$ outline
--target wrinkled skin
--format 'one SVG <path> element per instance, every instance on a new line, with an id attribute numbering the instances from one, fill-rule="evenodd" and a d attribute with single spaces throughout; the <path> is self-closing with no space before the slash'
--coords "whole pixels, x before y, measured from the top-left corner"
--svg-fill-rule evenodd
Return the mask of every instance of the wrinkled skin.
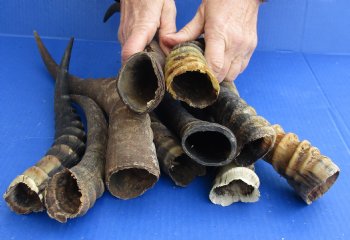
<path id="1" fill-rule="evenodd" d="M 158 29 L 159 33 L 160 44 L 164 52 L 168 53 L 173 46 L 179 43 L 196 39 L 203 33 L 206 43 L 205 56 L 210 68 L 212 69 L 219 82 L 224 80 L 231 81 L 235 79 L 247 66 L 257 44 L 257 19 L 260 0 L 203 0 L 199 7 L 195 16 L 184 28 L 177 32 L 175 23 L 176 11 L 174 0 L 129 0 L 127 1 L 122 1 L 121 13 L 121 22 L 119 30 L 119 38 L 123 46 L 122 55 L 122 60 L 124 61 L 133 54 L 143 50 L 146 45 L 152 40 Z"/>
<path id="2" fill-rule="evenodd" d="M 132 55 L 143 50 L 147 44 L 151 42 L 151 41 L 158 31 L 159 37 L 162 38 L 167 34 L 176 32 L 176 26 L 175 22 L 176 14 L 176 9 L 174 0 L 129 0 L 125 1 L 121 1 L 121 19 L 118 34 L 119 41 L 121 42 L 122 48 L 122 61 L 124 63 Z M 163 51 L 167 51 L 161 41 L 160 45 Z"/>

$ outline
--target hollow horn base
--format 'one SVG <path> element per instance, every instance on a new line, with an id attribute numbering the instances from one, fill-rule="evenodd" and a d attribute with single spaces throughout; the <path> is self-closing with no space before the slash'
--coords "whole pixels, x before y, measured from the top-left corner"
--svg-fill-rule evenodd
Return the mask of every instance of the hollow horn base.
<path id="1" fill-rule="evenodd" d="M 218 96 L 220 89 L 218 81 L 209 68 L 203 55 L 203 51 L 197 42 L 188 42 L 177 45 L 173 48 L 166 60 L 165 71 L 165 75 L 167 91 L 171 94 L 173 98 L 183 101 L 192 107 L 200 108 L 204 108 L 214 103 Z"/>
<path id="2" fill-rule="evenodd" d="M 240 167 L 232 163 L 231 163 L 220 170 L 216 177 L 212 188 L 209 195 L 210 200 L 215 204 L 223 206 L 228 206 L 236 202 L 255 202 L 259 200 L 260 194 L 259 190 L 260 182 L 258 176 L 255 174 L 253 166 L 247 167 Z"/>
<path id="3" fill-rule="evenodd" d="M 292 186 L 298 195 L 308 204 L 309 204 L 321 197 L 324 193 L 328 191 L 338 178 L 340 170 L 337 165 L 332 162 L 328 157 L 321 155 L 320 151 L 315 147 L 311 145 L 308 141 L 299 141 L 297 135 L 290 133 L 286 134 L 282 128 L 278 125 L 273 125 L 274 128 L 277 134 L 277 139 L 272 151 L 264 159 L 272 165 L 276 170 L 280 174 L 287 179 L 288 183 Z"/>

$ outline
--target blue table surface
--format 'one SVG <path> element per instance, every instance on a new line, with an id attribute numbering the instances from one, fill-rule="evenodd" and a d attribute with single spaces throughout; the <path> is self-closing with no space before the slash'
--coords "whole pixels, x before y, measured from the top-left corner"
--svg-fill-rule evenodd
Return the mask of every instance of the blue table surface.
<path id="1" fill-rule="evenodd" d="M 350 56 L 338 55 L 317 55 L 288 52 L 258 52 L 254 55 L 248 68 L 236 82 L 243 98 L 272 123 L 279 123 L 288 131 L 296 132 L 302 139 L 308 139 L 341 168 L 340 178 L 325 196 L 308 206 L 296 195 L 286 182 L 267 163 L 260 161 L 255 165 L 261 181 L 261 197 L 259 202 L 252 204 L 237 203 L 225 208 L 212 204 L 207 197 L 215 172 L 210 170 L 207 176 L 198 178 L 186 188 L 176 187 L 164 173 L 156 185 L 142 196 L 132 200 L 125 201 L 116 199 L 106 192 L 86 215 L 63 224 L 49 218 L 45 212 L 28 215 L 17 215 L 9 210 L 4 200 L 0 199 L 0 239 L 123 239 L 127 238 L 138 239 L 287 239 L 350 239 L 349 223 L 350 219 L 349 191 L 350 181 L 349 174 L 350 118 Z M 53 96 L 54 84 L 41 61 L 33 38 L 2 36 L 0 40 L 0 149 L 1 157 L 0 192 L 4 193 L 11 180 L 41 158 L 52 142 L 54 131 Z M 71 63 L 71 72 L 82 77 L 99 77 L 116 75 L 120 65 L 120 47 L 117 43 L 109 42 L 85 41 L 75 41 Z M 44 39 L 46 45 L 56 60 L 60 59 L 68 40 Z"/>

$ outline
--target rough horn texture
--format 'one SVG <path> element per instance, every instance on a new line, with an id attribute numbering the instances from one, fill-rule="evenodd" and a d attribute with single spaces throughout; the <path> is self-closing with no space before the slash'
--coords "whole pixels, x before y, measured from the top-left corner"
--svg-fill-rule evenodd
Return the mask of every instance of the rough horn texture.
<path id="1" fill-rule="evenodd" d="M 174 132 L 180 136 L 183 149 L 185 153 L 198 163 L 205 166 L 220 166 L 225 165 L 232 161 L 236 153 L 236 139 L 232 132 L 227 128 L 218 124 L 200 120 L 194 117 L 183 108 L 179 102 L 173 99 L 168 95 L 166 95 L 158 108 L 158 112 L 165 125 L 167 125 Z"/>
<path id="2" fill-rule="evenodd" d="M 209 68 L 203 55 L 202 44 L 197 41 L 193 41 L 191 42 L 183 43 L 175 46 L 166 59 L 165 71 L 165 75 L 167 91 L 171 94 L 173 98 L 183 101 L 192 107 L 200 108 L 204 108 L 214 103 L 218 96 L 220 89 L 218 81 Z"/>
<path id="3" fill-rule="evenodd" d="M 244 202 L 255 202 L 259 200 L 260 194 L 259 190 L 260 182 L 258 177 L 254 171 L 254 166 L 252 165 L 248 167 L 238 167 L 235 163 L 231 163 L 221 168 L 214 181 L 214 183 L 209 195 L 210 200 L 215 204 L 223 206 L 228 206 L 234 203 L 239 201 Z"/>
<path id="4" fill-rule="evenodd" d="M 107 138 L 107 124 L 102 111 L 93 100 L 83 96 L 73 95 L 71 99 L 81 106 L 85 113 L 88 125 L 87 146 L 85 153 L 81 161 L 75 166 L 70 169 L 65 169 L 55 174 L 51 179 L 45 191 L 45 205 L 49 216 L 61 222 L 66 222 L 68 218 L 73 218 L 84 215 L 94 204 L 97 199 L 104 193 L 104 184 L 103 180 L 105 163 L 105 158 Z"/>
<path id="5" fill-rule="evenodd" d="M 137 114 L 126 107 L 120 99 L 118 94 L 115 88 L 116 84 L 116 78 L 88 79 L 84 80 L 69 74 L 70 92 L 73 94 L 87 96 L 94 100 L 109 116 L 109 123 L 106 162 L 106 184 L 109 191 L 115 196 L 124 199 L 134 198 L 142 194 L 156 183 L 159 178 L 160 172 L 159 165 L 157 160 L 152 131 L 150 125 L 150 119 L 148 114 Z M 38 36 L 35 37 L 43 60 L 50 74 L 54 76 L 57 74 L 57 65 L 54 61 Z"/>
<path id="6" fill-rule="evenodd" d="M 156 155 L 155 147 L 153 143 L 153 134 L 150 126 L 151 122 L 148 114 L 144 115 L 137 114 L 128 109 L 120 100 L 110 114 L 109 139 L 111 146 L 107 148 L 107 158 L 111 159 L 106 164 L 106 184 L 109 190 L 113 195 L 123 199 L 127 199 L 136 197 L 142 194 L 156 183 L 159 178 L 160 172 L 159 166 Z"/>
<path id="7" fill-rule="evenodd" d="M 5 200 L 13 211 L 20 214 L 25 214 L 44 210 L 44 191 L 51 176 L 64 167 L 70 167 L 76 164 L 79 160 L 84 151 L 85 147 L 84 141 L 85 137 L 82 124 L 79 117 L 75 112 L 71 105 L 68 93 L 67 71 L 69 63 L 71 50 L 73 43 L 72 38 L 67 47 L 61 63 L 57 68 L 54 105 L 55 113 L 55 139 L 53 144 L 42 159 L 33 166 L 29 168 L 21 175 L 15 178 L 10 185 L 4 195 Z"/>
<path id="8" fill-rule="evenodd" d="M 153 110 L 160 102 L 164 96 L 165 86 L 163 70 L 165 62 L 165 57 L 160 47 L 154 39 L 145 49 L 144 51 L 137 53 L 130 57 L 122 68 L 119 74 L 119 78 L 117 82 L 117 90 L 122 101 L 132 110 L 138 113 L 147 113 Z"/>
<path id="9" fill-rule="evenodd" d="M 184 187 L 188 185 L 196 176 L 200 176 L 205 175 L 206 171 L 205 167 L 195 162 L 189 157 L 185 154 L 177 137 L 164 125 L 160 121 L 154 113 L 151 113 L 151 126 L 153 131 L 154 137 L 153 141 L 154 141 L 157 153 L 158 160 L 160 164 L 161 169 L 173 180 L 176 185 Z"/>
<path id="10" fill-rule="evenodd" d="M 232 83 L 224 82 L 222 84 L 220 93 L 218 99 L 210 108 L 215 121 L 229 128 L 235 135 L 237 139 L 238 150 L 237 151 L 238 156 L 235 158 L 234 162 L 238 165 L 247 166 L 252 164 L 267 153 L 272 147 L 275 141 L 275 132 L 267 120 L 262 117 L 257 115 L 255 110 L 236 94 L 234 92 L 234 88 L 226 85 L 232 85 Z"/>
<path id="11" fill-rule="evenodd" d="M 285 133 L 283 129 L 278 124 L 273 126 L 277 134 L 276 142 L 272 150 L 264 159 L 271 164 L 278 173 L 283 176 L 294 189 L 299 196 L 308 204 L 310 204 L 328 191 L 338 178 L 340 171 L 337 165 L 332 162 L 328 157 L 321 155 L 320 151 L 306 140 L 300 141 L 295 133 Z"/>

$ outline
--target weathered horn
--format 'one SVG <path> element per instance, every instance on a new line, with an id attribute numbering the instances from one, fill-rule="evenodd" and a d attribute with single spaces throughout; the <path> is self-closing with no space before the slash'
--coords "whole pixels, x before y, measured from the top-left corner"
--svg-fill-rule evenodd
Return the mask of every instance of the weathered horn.
<path id="1" fill-rule="evenodd" d="M 120 71 L 117 83 L 117 89 L 121 99 L 131 110 L 141 114 L 150 112 L 159 104 L 163 97 L 165 92 L 165 86 L 163 70 L 165 62 L 165 57 L 161 49 L 156 40 L 153 40 L 145 49 L 144 51 L 132 55 L 126 62 Z"/>
<path id="2" fill-rule="evenodd" d="M 73 41 L 72 38 L 67 47 L 59 67 L 57 68 L 55 92 L 55 139 L 53 144 L 42 159 L 33 166 L 27 169 L 23 174 L 16 177 L 9 186 L 4 195 L 5 200 L 13 211 L 20 214 L 25 214 L 33 212 L 42 211 L 44 208 L 43 202 L 44 198 L 44 191 L 51 176 L 64 167 L 70 167 L 75 165 L 79 160 L 84 151 L 85 145 L 84 143 L 85 135 L 82 124 L 79 117 L 75 112 L 71 105 L 68 93 L 67 73 Z"/>
<path id="3" fill-rule="evenodd" d="M 321 154 L 319 150 L 307 141 L 300 141 L 297 135 L 293 133 L 285 133 L 281 126 L 275 124 L 273 127 L 277 135 L 276 142 L 271 152 L 265 156 L 264 160 L 270 163 L 279 174 L 283 176 L 294 189 L 299 196 L 308 204 L 310 204 L 319 198 L 331 188 L 339 176 L 340 170 L 337 165 L 332 162 L 331 159 Z"/>
<path id="4" fill-rule="evenodd" d="M 191 41 L 193 42 L 182 43 L 174 47 L 166 59 L 165 70 L 166 87 L 168 92 L 172 95 L 173 98 L 183 101 L 192 107 L 200 108 L 204 108 L 214 103 L 218 96 L 220 89 L 218 81 L 209 68 L 203 54 L 203 45 L 198 41 Z"/>
<path id="5" fill-rule="evenodd" d="M 215 179 L 211 190 L 209 196 L 210 200 L 215 204 L 224 206 L 228 206 L 236 202 L 255 202 L 259 200 L 260 194 L 259 190 L 260 182 L 258 177 L 254 171 L 254 166 L 242 167 L 238 166 L 234 163 L 230 163 L 220 169 Z"/>
<path id="6" fill-rule="evenodd" d="M 238 165 L 247 166 L 252 164 L 267 153 L 272 147 L 275 141 L 275 132 L 268 121 L 262 117 L 257 115 L 255 110 L 250 106 L 241 98 L 235 93 L 234 89 L 229 82 L 222 82 L 221 89 L 218 99 L 210 108 L 212 114 L 216 122 L 229 128 L 235 135 L 237 139 L 237 143 L 238 147 L 237 152 L 237 156 L 234 161 Z"/>
<path id="7" fill-rule="evenodd" d="M 205 167 L 195 162 L 189 157 L 184 152 L 178 139 L 158 118 L 154 113 L 151 113 L 151 126 L 153 131 L 154 137 L 154 141 L 157 153 L 158 160 L 160 164 L 161 169 L 173 180 L 176 185 L 184 187 L 188 185 L 196 176 L 200 176 L 205 175 L 206 171 Z"/>
<path id="8" fill-rule="evenodd" d="M 232 132 L 227 128 L 218 124 L 199 120 L 186 111 L 178 101 L 172 99 L 169 95 L 165 95 L 163 100 L 157 109 L 160 116 L 164 123 L 180 137 L 182 146 L 186 154 L 198 163 L 205 166 L 220 166 L 225 165 L 232 161 L 236 153 L 236 139 Z"/>
<path id="9" fill-rule="evenodd" d="M 105 158 L 107 138 L 107 124 L 103 112 L 94 101 L 87 97 L 72 95 L 71 98 L 84 110 L 87 120 L 87 147 L 84 155 L 81 161 L 75 166 L 70 169 L 66 168 L 55 174 L 50 180 L 45 192 L 45 205 L 49 216 L 61 222 L 66 222 L 68 218 L 73 218 L 84 215 L 94 204 L 97 199 L 104 193 L 104 184 L 103 180 L 105 164 Z"/>
<path id="10" fill-rule="evenodd" d="M 69 75 L 70 92 L 73 94 L 87 96 L 94 100 L 108 115 L 109 121 L 106 161 L 106 184 L 109 191 L 115 196 L 124 199 L 134 198 L 142 194 L 154 185 L 159 178 L 160 171 L 153 142 L 153 136 L 150 124 L 150 119 L 148 114 L 138 114 L 127 108 L 120 98 L 115 88 L 116 84 L 116 78 L 84 79 Z M 48 52 L 37 34 L 36 39 L 42 58 L 50 73 L 54 76 L 57 74 L 57 65 Z"/>

